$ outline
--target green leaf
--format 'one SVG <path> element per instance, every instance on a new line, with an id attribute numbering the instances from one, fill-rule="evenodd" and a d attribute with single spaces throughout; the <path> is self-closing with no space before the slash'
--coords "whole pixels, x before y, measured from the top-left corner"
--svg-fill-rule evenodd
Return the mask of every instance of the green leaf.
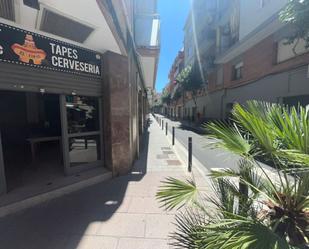
<path id="1" fill-rule="evenodd" d="M 157 199 L 161 202 L 166 209 L 169 210 L 176 208 L 180 208 L 186 204 L 194 203 L 196 200 L 198 191 L 194 182 L 190 180 L 185 181 L 184 183 L 183 181 L 170 177 L 163 181 L 162 180 L 163 185 L 159 187 L 159 190 L 156 195 Z"/>
<path id="2" fill-rule="evenodd" d="M 250 156 L 250 152 L 252 148 L 250 141 L 247 137 L 242 135 L 242 134 L 236 125 L 232 126 L 222 122 L 218 121 L 216 122 L 212 122 L 205 125 L 204 128 L 210 133 L 206 137 L 211 140 L 210 146 L 214 148 L 222 148 L 229 151 L 233 152 L 233 153 L 241 156 L 246 157 Z"/>

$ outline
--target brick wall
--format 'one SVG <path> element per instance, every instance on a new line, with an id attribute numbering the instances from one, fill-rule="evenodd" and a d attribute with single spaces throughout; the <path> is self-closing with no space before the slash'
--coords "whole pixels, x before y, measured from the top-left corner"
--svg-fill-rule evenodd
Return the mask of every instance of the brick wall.
<path id="1" fill-rule="evenodd" d="M 274 38 L 274 35 L 271 35 L 247 51 L 241 56 L 237 58 L 237 59 L 223 65 L 224 69 L 224 87 L 228 88 L 237 86 L 258 80 L 268 75 L 279 73 L 285 71 L 291 70 L 298 67 L 309 64 L 309 53 L 304 54 L 285 61 L 278 64 L 276 62 L 276 55 L 277 44 Z M 232 80 L 232 70 L 234 63 L 239 61 L 242 60 L 244 64 L 242 75 L 242 79 L 238 80 Z M 214 91 L 222 88 L 223 86 L 216 85 L 216 73 L 209 74 L 209 92 Z"/>

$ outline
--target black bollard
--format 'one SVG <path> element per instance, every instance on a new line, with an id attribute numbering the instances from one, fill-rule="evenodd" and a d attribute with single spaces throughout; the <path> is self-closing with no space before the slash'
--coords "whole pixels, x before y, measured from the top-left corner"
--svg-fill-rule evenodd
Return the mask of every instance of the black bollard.
<path id="1" fill-rule="evenodd" d="M 172 127 L 172 144 L 174 147 L 175 143 L 175 127 Z"/>
<path id="2" fill-rule="evenodd" d="M 192 170 L 192 137 L 189 137 L 188 140 L 188 172 L 191 172 Z"/>

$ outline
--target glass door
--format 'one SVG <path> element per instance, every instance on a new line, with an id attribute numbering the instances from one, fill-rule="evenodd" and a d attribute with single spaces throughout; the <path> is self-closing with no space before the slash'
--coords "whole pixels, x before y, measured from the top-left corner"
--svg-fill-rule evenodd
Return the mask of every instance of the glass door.
<path id="1" fill-rule="evenodd" d="M 79 96 L 75 95 L 62 95 L 61 99 L 62 111 L 62 135 L 64 154 L 64 162 L 66 174 L 73 174 L 87 168 L 90 168 L 99 166 L 103 166 L 102 154 L 102 130 L 101 99 L 96 97 Z"/>

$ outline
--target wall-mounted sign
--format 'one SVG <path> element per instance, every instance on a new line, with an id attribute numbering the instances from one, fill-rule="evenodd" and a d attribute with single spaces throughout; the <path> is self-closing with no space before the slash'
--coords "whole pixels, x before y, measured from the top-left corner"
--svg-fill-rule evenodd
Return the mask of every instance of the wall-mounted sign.
<path id="1" fill-rule="evenodd" d="M 8 25 L 0 23 L 0 61 L 11 63 L 20 64 L 41 68 L 72 73 L 85 74 L 100 77 L 101 75 L 101 60 L 100 55 L 93 51 L 89 50 L 57 40 L 53 39 Z"/>

